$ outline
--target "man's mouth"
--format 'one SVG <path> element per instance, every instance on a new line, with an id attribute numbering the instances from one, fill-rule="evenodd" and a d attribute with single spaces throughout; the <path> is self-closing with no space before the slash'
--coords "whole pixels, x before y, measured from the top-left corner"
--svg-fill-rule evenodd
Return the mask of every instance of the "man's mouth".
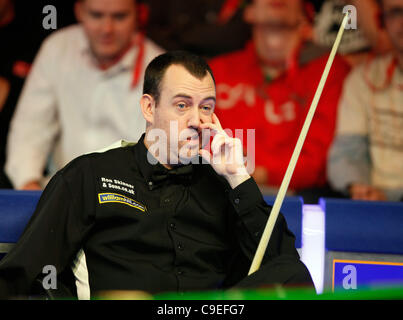
<path id="1" fill-rule="evenodd" d="M 110 45 L 114 43 L 115 41 L 113 37 L 101 37 L 103 38 L 99 38 L 98 42 L 102 45 Z"/>

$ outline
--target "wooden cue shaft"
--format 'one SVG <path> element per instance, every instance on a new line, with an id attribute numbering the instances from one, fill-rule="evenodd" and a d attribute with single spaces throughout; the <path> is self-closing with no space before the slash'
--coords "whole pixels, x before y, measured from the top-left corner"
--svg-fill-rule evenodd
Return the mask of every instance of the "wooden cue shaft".
<path id="1" fill-rule="evenodd" d="M 303 145 L 315 112 L 334 59 L 341 41 L 343 33 L 349 17 L 349 13 L 346 13 L 338 33 L 334 44 L 314 97 L 295 148 L 288 167 L 279 190 L 275 201 L 265 228 L 253 260 L 248 275 L 253 273 L 259 269 L 276 221 L 283 201 Z"/>

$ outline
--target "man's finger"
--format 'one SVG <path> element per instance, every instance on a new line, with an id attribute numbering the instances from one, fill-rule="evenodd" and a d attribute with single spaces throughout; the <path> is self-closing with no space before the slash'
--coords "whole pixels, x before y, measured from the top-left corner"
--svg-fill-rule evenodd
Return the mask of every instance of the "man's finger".
<path id="1" fill-rule="evenodd" d="M 221 134 L 216 134 L 211 144 L 211 150 L 214 156 L 220 152 L 220 150 L 225 143 L 226 141 L 226 136 L 225 136 Z"/>
<path id="2" fill-rule="evenodd" d="M 220 130 L 223 130 L 220 122 L 218 118 L 215 113 L 213 113 L 212 118 L 212 123 L 216 125 L 217 125 Z"/>
<path id="3" fill-rule="evenodd" d="M 221 132 L 220 131 L 220 130 L 216 124 L 210 123 L 203 123 L 199 125 L 201 126 L 199 127 L 203 130 L 204 129 L 209 129 L 215 133 Z"/>

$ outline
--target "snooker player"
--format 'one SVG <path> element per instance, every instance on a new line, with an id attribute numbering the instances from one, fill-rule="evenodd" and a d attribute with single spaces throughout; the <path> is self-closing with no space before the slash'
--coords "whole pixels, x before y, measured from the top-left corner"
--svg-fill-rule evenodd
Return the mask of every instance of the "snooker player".
<path id="1" fill-rule="evenodd" d="M 102 153 L 94 153 L 76 158 L 54 176 L 45 189 L 31 219 L 17 244 L 0 263 L 0 294 L 2 298 L 30 295 L 33 283 L 41 277 L 43 268 L 50 265 L 57 270 L 58 280 L 72 297 L 83 299 L 96 297 L 99 292 L 118 290 L 138 290 L 150 293 L 213 290 L 224 290 L 230 288 L 255 288 L 274 285 L 305 285 L 313 288 L 312 280 L 306 267 L 300 260 L 294 244 L 296 238 L 288 229 L 284 218 L 280 213 L 261 267 L 257 272 L 247 277 L 248 270 L 271 210 L 265 202 L 254 180 L 249 175 L 244 165 L 240 140 L 227 136 L 214 113 L 216 91 L 212 71 L 204 60 L 195 55 L 184 52 L 170 52 L 157 57 L 148 66 L 145 73 L 143 93 L 140 103 L 142 112 L 147 124 L 145 133 L 135 145 L 112 149 Z M 209 139 L 201 139 L 206 131 L 213 134 L 210 150 L 204 148 Z M 180 134 L 173 134 L 175 125 Z"/>

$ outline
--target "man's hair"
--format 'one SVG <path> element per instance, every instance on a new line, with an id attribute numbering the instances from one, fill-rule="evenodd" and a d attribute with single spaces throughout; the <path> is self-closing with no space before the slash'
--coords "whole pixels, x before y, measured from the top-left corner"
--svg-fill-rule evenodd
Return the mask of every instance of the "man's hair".
<path id="1" fill-rule="evenodd" d="M 215 85 L 215 80 L 211 69 L 205 60 L 201 57 L 195 54 L 184 51 L 171 51 L 160 55 L 153 59 L 146 68 L 144 79 L 143 94 L 148 94 L 152 96 L 158 105 L 160 97 L 162 80 L 167 69 L 172 65 L 181 65 L 193 76 L 201 80 L 209 73 L 213 79 Z"/>

